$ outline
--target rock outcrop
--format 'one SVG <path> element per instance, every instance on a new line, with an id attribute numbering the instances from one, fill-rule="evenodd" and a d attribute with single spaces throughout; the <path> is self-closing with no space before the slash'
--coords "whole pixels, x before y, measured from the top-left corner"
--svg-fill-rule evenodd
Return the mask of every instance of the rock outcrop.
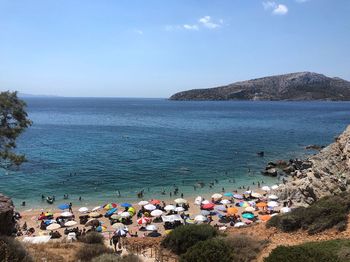
<path id="1" fill-rule="evenodd" d="M 302 162 L 298 167 L 291 171 L 291 179 L 279 188 L 277 193 L 280 197 L 281 200 L 291 199 L 296 206 L 306 206 L 324 196 L 338 194 L 344 191 L 350 190 L 350 124 L 345 131 L 336 139 L 336 141 L 323 149 L 317 154 Z"/>
<path id="2" fill-rule="evenodd" d="M 246 81 L 238 82 L 224 86 L 204 89 L 194 89 L 177 93 L 170 97 L 170 100 L 336 100 L 350 100 L 350 82 L 339 78 L 333 78 L 320 74 L 309 72 L 299 72 L 297 73 L 293 73 L 281 75 L 265 77 Z"/>
<path id="3" fill-rule="evenodd" d="M 0 235 L 11 235 L 15 226 L 15 223 L 13 219 L 14 213 L 14 207 L 13 203 L 11 199 L 1 194 L 0 195 Z"/>

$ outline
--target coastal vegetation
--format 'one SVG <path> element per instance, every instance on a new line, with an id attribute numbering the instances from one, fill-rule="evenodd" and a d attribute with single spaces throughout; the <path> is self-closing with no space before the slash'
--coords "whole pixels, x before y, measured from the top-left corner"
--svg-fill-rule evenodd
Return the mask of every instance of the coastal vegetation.
<path id="1" fill-rule="evenodd" d="M 347 225 L 348 215 L 350 208 L 350 193 L 346 192 L 333 196 L 325 196 L 308 207 L 300 207 L 295 209 L 288 213 L 273 217 L 267 222 L 267 227 L 276 227 L 285 232 L 291 232 L 300 229 L 307 230 L 309 234 L 315 234 L 334 227 L 340 231 L 345 230 Z"/>
<path id="2" fill-rule="evenodd" d="M 19 241 L 11 237 L 4 236 L 0 236 L 0 261 L 22 262 L 29 262 L 33 261 L 33 260 L 24 247 Z"/>
<path id="3" fill-rule="evenodd" d="M 23 154 L 19 154 L 13 151 L 16 147 L 16 140 L 23 131 L 33 123 L 28 119 L 27 113 L 25 110 L 26 104 L 23 100 L 19 99 L 16 92 L 1 92 L 0 95 L 0 167 L 7 168 L 13 165 L 17 166 L 23 163 L 26 159 Z"/>

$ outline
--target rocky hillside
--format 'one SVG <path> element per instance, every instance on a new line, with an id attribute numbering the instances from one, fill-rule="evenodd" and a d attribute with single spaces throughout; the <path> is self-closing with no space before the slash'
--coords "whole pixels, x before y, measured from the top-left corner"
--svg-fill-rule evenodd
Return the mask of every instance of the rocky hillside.
<path id="1" fill-rule="evenodd" d="M 305 206 L 312 203 L 321 197 L 340 193 L 344 191 L 350 190 L 350 124 L 345 131 L 337 138 L 335 142 L 323 149 L 317 154 L 309 158 L 306 162 L 311 164 L 309 165 L 301 165 L 299 169 L 293 171 L 291 180 L 284 185 L 280 187 L 278 194 L 281 199 L 291 199 L 296 205 Z"/>
<path id="2" fill-rule="evenodd" d="M 214 88 L 202 89 L 196 89 L 177 93 L 170 97 L 170 100 L 335 100 L 350 100 L 350 82 L 339 78 L 331 78 L 320 74 L 308 72 L 300 72 L 298 73 L 294 73 L 260 78 L 231 84 Z"/>
<path id="3" fill-rule="evenodd" d="M 14 207 L 13 203 L 11 199 L 5 196 L 0 193 L 0 235 L 10 235 L 13 231 L 15 224 L 13 220 L 14 211 Z"/>

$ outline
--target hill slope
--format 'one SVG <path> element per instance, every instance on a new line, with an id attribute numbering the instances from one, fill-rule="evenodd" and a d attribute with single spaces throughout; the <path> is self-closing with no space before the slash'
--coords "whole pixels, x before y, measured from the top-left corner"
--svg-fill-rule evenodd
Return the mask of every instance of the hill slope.
<path id="1" fill-rule="evenodd" d="M 335 100 L 344 100 L 342 101 L 350 100 L 350 82 L 339 78 L 331 78 L 320 74 L 308 72 L 300 72 L 298 73 L 294 73 L 267 77 L 244 81 L 214 88 L 202 89 L 196 89 L 180 92 L 175 94 L 170 97 L 170 100 Z"/>

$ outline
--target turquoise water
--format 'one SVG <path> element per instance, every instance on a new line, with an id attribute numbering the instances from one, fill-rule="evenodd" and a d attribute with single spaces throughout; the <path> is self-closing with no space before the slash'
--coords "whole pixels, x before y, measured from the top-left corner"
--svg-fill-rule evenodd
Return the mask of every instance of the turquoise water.
<path id="1" fill-rule="evenodd" d="M 160 196 L 160 192 L 164 189 L 167 197 L 175 184 L 185 196 L 201 194 L 210 190 L 207 186 L 194 192 L 193 185 L 199 181 L 207 184 L 217 178 L 218 182 L 211 191 L 232 190 L 241 185 L 251 185 L 253 181 L 264 180 L 266 184 L 275 182 L 260 175 L 260 171 L 268 161 L 303 156 L 307 153 L 303 148 L 309 144 L 329 144 L 350 122 L 350 103 L 344 102 L 182 102 L 159 99 L 68 98 L 27 98 L 29 115 L 35 124 L 18 140 L 18 151 L 26 153 L 28 160 L 18 171 L 5 172 L 0 170 L 0 191 L 12 197 L 17 204 L 25 200 L 29 206 L 41 206 L 41 195 L 55 195 L 60 203 L 64 193 L 70 194 L 70 201 L 77 202 L 80 195 L 83 199 L 83 203 L 89 204 L 108 201 L 135 200 L 137 192 L 144 189 L 146 199 Z M 260 158 L 255 154 L 259 151 L 265 151 L 265 158 Z M 121 191 L 121 199 L 117 198 L 117 190 Z"/>

